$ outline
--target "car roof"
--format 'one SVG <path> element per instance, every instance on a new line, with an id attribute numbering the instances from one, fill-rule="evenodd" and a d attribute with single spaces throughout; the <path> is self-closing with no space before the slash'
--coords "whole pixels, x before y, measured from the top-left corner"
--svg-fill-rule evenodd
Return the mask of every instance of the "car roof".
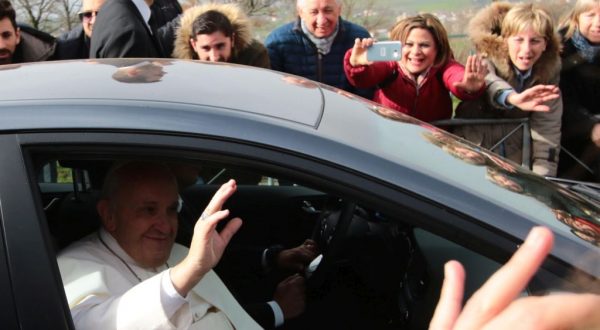
<path id="1" fill-rule="evenodd" d="M 3 81 L 11 81 L 0 95 L 0 102 L 21 100 L 50 102 L 82 99 L 91 100 L 158 101 L 156 102 L 201 105 L 222 108 L 228 108 L 269 117 L 273 117 L 309 126 L 316 126 L 321 115 L 323 107 L 321 92 L 316 83 L 302 78 L 278 74 L 273 71 L 252 67 L 242 67 L 233 64 L 190 61 L 139 59 L 99 59 L 95 60 L 44 62 L 22 65 L 14 65 L 0 66 Z M 140 77 L 146 76 L 150 82 L 140 82 L 130 78 L 136 74 Z M 269 98 L 264 97 L 264 90 L 269 91 Z M 286 95 L 297 95 L 291 101 Z M 55 88 L 42 87 L 51 86 Z"/>

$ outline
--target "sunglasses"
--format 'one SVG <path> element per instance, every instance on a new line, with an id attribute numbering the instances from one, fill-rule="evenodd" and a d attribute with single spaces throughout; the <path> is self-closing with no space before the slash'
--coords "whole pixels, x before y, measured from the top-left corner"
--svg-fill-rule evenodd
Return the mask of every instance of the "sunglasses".
<path id="1" fill-rule="evenodd" d="M 81 21 L 86 20 L 90 20 L 93 16 L 97 16 L 98 12 L 99 11 L 88 11 L 84 12 L 80 12 L 78 15 Z"/>

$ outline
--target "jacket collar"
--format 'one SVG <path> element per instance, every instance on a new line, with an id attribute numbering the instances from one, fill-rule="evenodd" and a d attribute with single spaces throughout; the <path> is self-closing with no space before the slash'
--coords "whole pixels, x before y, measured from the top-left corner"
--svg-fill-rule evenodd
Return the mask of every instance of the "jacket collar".
<path id="1" fill-rule="evenodd" d="M 148 27 L 151 32 L 153 30 L 152 29 L 148 23 L 151 15 L 151 10 L 150 8 L 144 0 L 131 0 L 132 2 L 135 6 L 142 17 L 143 20 Z"/>
<path id="2" fill-rule="evenodd" d="M 342 35 L 345 33 L 346 29 L 346 24 L 342 17 L 340 16 L 338 20 L 338 30 L 336 38 L 335 37 L 334 42 Z M 297 33 L 299 33 L 303 35 L 305 35 L 302 29 L 301 22 L 301 17 L 300 19 L 299 15 L 294 23 L 292 30 Z"/>

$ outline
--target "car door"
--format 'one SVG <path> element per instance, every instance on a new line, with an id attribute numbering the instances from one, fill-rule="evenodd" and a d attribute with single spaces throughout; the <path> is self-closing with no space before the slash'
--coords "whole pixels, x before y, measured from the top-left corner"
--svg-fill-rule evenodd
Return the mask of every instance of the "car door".
<path id="1" fill-rule="evenodd" d="M 461 214 L 392 186 L 383 184 L 375 179 L 345 169 L 341 166 L 303 156 L 299 154 L 242 141 L 229 141 L 219 138 L 183 136 L 172 134 L 145 132 L 72 132 L 32 133 L 2 136 L 2 147 L 14 162 L 2 162 L 2 177 L 8 184 L 1 187 L 2 215 L 5 231 L 8 261 L 17 314 L 28 318 L 24 328 L 39 328 L 42 322 L 55 328 L 68 328 L 72 326 L 55 260 L 56 255 L 44 214 L 40 188 L 37 184 L 36 175 L 40 159 L 57 159 L 99 162 L 130 159 L 167 161 L 210 162 L 251 169 L 253 173 L 286 180 L 300 186 L 286 201 L 285 194 L 276 194 L 268 185 L 262 193 L 259 186 L 248 187 L 248 195 L 257 194 L 268 201 L 270 194 L 275 194 L 274 202 L 282 204 L 283 208 L 294 207 L 301 212 L 314 211 L 303 202 L 308 198 L 323 198 L 322 193 L 333 198 L 342 198 L 376 210 L 395 222 L 421 227 L 424 231 L 417 235 L 428 263 L 434 284 L 421 314 L 420 325 L 426 325 L 435 303 L 442 276 L 442 264 L 451 257 L 464 261 L 468 272 L 478 274 L 469 279 L 468 288 L 475 289 L 499 264 L 488 257 L 503 260 L 516 246 L 513 240 L 489 228 L 483 228 Z M 266 208 L 251 201 L 246 205 L 242 203 L 237 205 L 244 212 L 254 207 Z M 30 302 L 43 301 L 42 307 L 32 308 Z M 280 229 L 292 231 L 282 218 Z M 328 305 L 335 306 L 344 301 L 332 301 Z M 44 293 L 41 299 L 36 298 L 39 291 Z M 256 238 L 253 234 L 245 236 L 249 239 Z"/>
<path id="2" fill-rule="evenodd" d="M 0 149 L 2 153 L 2 161 L 0 161 L 0 191 L 2 234 L 0 250 L 0 261 L 4 267 L 0 267 L 0 290 L 3 292 L 0 305 L 0 322 L 4 328 L 37 329 L 63 329 L 72 328 L 71 318 L 65 303 L 63 290 L 51 245 L 48 239 L 46 222 L 43 213 L 37 206 L 41 204 L 38 195 L 33 193 L 37 188 L 36 183 L 29 180 L 33 177 L 27 173 L 25 162 L 18 136 L 14 134 L 0 135 Z"/>

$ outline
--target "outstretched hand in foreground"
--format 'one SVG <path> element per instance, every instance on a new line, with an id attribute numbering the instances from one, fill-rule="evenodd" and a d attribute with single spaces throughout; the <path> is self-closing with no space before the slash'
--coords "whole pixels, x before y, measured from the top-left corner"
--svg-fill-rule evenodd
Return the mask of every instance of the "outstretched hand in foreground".
<path id="1" fill-rule="evenodd" d="M 461 264 L 455 261 L 448 262 L 445 266 L 445 277 L 440 298 L 429 328 L 435 330 L 458 329 L 464 330 L 479 329 L 600 329 L 600 315 L 597 311 L 600 306 L 600 296 L 592 294 L 559 294 L 537 297 L 518 297 L 550 251 L 553 244 L 552 231 L 543 227 L 536 227 L 531 230 L 526 240 L 509 261 L 492 276 L 467 302 L 463 309 L 462 305 L 465 271 Z"/>

